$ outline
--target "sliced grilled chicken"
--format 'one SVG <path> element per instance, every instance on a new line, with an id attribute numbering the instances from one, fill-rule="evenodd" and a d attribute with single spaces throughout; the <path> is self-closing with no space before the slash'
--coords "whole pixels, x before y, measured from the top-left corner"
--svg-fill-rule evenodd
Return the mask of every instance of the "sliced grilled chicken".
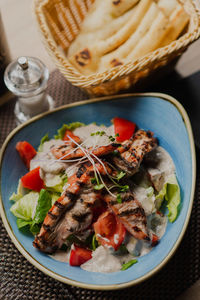
<path id="1" fill-rule="evenodd" d="M 62 146 L 52 148 L 51 150 L 53 154 L 57 159 L 66 160 L 73 159 L 85 156 L 85 152 L 95 155 L 99 157 L 104 156 L 110 154 L 114 151 L 120 155 L 113 157 L 113 161 L 119 169 L 125 171 L 128 175 L 132 175 L 137 172 L 144 157 L 148 153 L 154 149 L 157 145 L 157 140 L 153 137 L 153 133 L 149 131 L 138 130 L 131 139 L 125 141 L 121 144 L 113 143 L 105 146 L 101 146 L 97 148 L 93 148 L 91 147 L 87 149 L 79 148 L 80 147 L 74 148 L 70 148 L 70 146 L 65 144 L 61 145 Z"/>
<path id="2" fill-rule="evenodd" d="M 149 235 L 147 229 L 147 221 L 146 216 L 144 210 L 138 200 L 135 199 L 133 194 L 129 192 L 121 194 L 121 203 L 118 202 L 116 198 L 115 198 L 110 195 L 106 195 L 104 199 L 113 212 L 120 220 L 124 225 L 128 232 L 129 232 L 136 238 L 140 240 L 145 240 L 149 241 L 150 240 Z"/>
<path id="3" fill-rule="evenodd" d="M 116 166 L 120 169 L 124 171 L 129 175 L 134 175 L 138 170 L 143 159 L 145 155 L 151 151 L 156 147 L 157 147 L 157 140 L 150 131 L 138 130 L 133 136 L 131 139 L 124 142 L 122 144 L 116 151 L 118 151 L 119 156 L 117 156 L 113 157 L 113 160 Z"/>
<path id="4" fill-rule="evenodd" d="M 65 214 L 60 220 L 52 232 L 49 237 L 49 240 L 53 240 L 53 244 L 59 249 L 66 240 L 69 235 L 78 233 L 88 228 L 92 221 L 93 215 L 91 208 L 86 205 L 88 204 L 84 202 L 83 203 L 81 198 L 78 198 L 73 207 L 65 213 Z"/>
<path id="5" fill-rule="evenodd" d="M 114 143 L 110 144 L 106 146 L 102 146 L 95 148 L 91 147 L 87 149 L 77 147 L 75 148 L 65 144 L 64 142 L 63 145 L 56 147 L 52 148 L 51 151 L 53 154 L 57 159 L 66 160 L 78 158 L 85 156 L 85 155 L 84 151 L 90 154 L 93 154 L 99 157 L 107 155 L 111 153 L 116 149 L 118 148 L 120 144 Z"/>
<path id="6" fill-rule="evenodd" d="M 61 246 L 61 242 L 68 234 L 68 232 L 72 233 L 69 229 L 76 228 L 73 230 L 83 230 L 83 228 L 87 228 L 88 224 L 92 219 L 92 213 L 90 210 L 90 206 L 93 205 L 96 199 L 99 199 L 99 194 L 97 193 L 90 194 L 87 195 L 83 193 L 83 197 L 79 196 L 83 189 L 91 185 L 91 179 L 94 175 L 94 165 L 84 164 L 79 169 L 77 173 L 73 175 L 69 178 L 62 195 L 54 204 L 46 216 L 42 225 L 41 229 L 39 233 L 35 238 L 33 245 L 40 250 L 48 253 L 52 253 Z M 106 175 L 105 167 L 107 168 L 107 172 L 111 172 L 110 168 L 104 163 L 104 165 L 97 163 L 96 162 L 95 167 L 102 175 Z M 72 221 L 72 215 L 77 215 L 77 211 L 79 208 L 84 221 L 85 218 L 84 224 L 80 225 L 81 227 L 78 226 L 78 217 Z M 63 227 L 66 231 L 67 234 L 63 235 Z M 67 224 L 66 226 L 61 224 L 64 222 L 63 224 Z M 61 234 L 57 234 L 60 230 Z M 85 211 L 86 214 L 81 213 Z"/>

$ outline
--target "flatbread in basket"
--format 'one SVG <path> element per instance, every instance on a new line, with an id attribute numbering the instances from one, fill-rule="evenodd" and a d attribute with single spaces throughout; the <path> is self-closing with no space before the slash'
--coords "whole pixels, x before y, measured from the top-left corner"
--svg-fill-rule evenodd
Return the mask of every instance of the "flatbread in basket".
<path id="1" fill-rule="evenodd" d="M 185 28 L 189 21 L 189 17 L 185 11 L 183 6 L 176 0 L 160 0 L 120 1 L 110 0 L 108 1 L 96 0 L 94 5 L 91 8 L 82 24 L 80 32 L 76 38 L 69 47 L 67 55 L 70 61 L 82 74 L 87 75 L 98 72 L 103 72 L 108 69 L 133 61 L 160 47 L 168 44 L 177 38 Z"/>

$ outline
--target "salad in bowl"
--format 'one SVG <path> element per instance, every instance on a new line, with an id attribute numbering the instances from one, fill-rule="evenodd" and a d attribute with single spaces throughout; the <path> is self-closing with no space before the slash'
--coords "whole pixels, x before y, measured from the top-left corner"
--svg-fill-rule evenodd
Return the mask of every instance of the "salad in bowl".
<path id="1" fill-rule="evenodd" d="M 153 132 L 144 130 L 131 121 L 116 117 L 112 121 L 112 125 L 108 127 L 93 123 L 88 125 L 78 122 L 63 125 L 58 131 L 54 138 L 49 138 L 48 134 L 43 137 L 37 150 L 27 141 L 18 141 L 15 147 L 28 169 L 27 173 L 19 179 L 18 189 L 9 199 L 14 201 L 10 210 L 17 218 L 17 225 L 20 230 L 26 226 L 33 235 L 33 247 L 57 260 L 68 263 L 72 266 L 79 266 L 86 271 L 108 273 L 124 270 L 138 262 L 138 257 L 143 256 L 156 247 L 164 234 L 168 222 L 174 222 L 178 216 L 180 200 L 180 189 L 176 177 L 175 167 L 172 159 L 167 151 L 159 145 L 159 141 Z M 163 207 L 168 207 L 168 213 L 166 214 Z"/>

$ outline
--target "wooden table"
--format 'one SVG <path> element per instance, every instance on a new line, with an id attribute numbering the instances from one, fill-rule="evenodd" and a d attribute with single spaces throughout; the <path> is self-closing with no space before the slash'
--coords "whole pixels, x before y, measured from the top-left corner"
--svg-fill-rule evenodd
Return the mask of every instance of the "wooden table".
<path id="1" fill-rule="evenodd" d="M 55 67 L 53 63 L 47 53 L 41 41 L 37 27 L 34 17 L 33 12 L 30 1 L 26 0 L 22 0 L 18 1 L 14 0 L 0 0 L 0 9 L 2 16 L 10 49 L 11 55 L 12 60 L 13 60 L 20 56 L 34 56 L 40 58 L 46 65 L 51 72 Z M 196 72 L 200 71 L 200 39 L 191 46 L 189 48 L 183 55 L 176 66 L 177 73 L 179 73 L 181 77 L 186 78 L 193 75 Z M 200 279 L 189 289 L 180 296 L 177 300 L 195 300 L 200 299 Z M 200 103 L 200 88 L 199 90 L 199 97 L 196 95 L 196 101 Z M 199 78 L 199 86 L 200 84 L 200 75 Z M 200 129 L 200 122 L 199 127 Z M 200 115 L 200 109 L 199 112 Z"/>

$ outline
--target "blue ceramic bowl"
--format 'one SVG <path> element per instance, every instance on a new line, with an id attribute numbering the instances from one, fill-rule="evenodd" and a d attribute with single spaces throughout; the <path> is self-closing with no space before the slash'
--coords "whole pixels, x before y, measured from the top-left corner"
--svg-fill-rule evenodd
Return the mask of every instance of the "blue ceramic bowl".
<path id="1" fill-rule="evenodd" d="M 7 138 L 2 148 L 0 160 L 1 166 L 0 173 L 1 195 L 0 209 L 2 218 L 7 231 L 18 250 L 35 266 L 42 271 L 52 277 L 65 283 L 85 288 L 104 290 L 123 288 L 139 283 L 153 275 L 167 262 L 174 253 L 178 246 L 184 234 L 190 217 L 193 200 L 196 174 L 196 165 L 194 143 L 190 123 L 187 115 L 184 109 L 176 100 L 169 96 L 162 94 L 135 94 L 133 95 L 122 95 L 114 97 L 97 99 L 80 102 L 72 105 L 67 105 L 50 112 L 37 116 L 26 123 L 16 128 Z M 35 249 L 32 245 L 33 237 L 18 230 L 16 223 L 16 219 L 10 212 L 11 203 L 8 199 L 14 191 L 16 191 L 19 178 L 27 171 L 18 154 L 15 148 L 17 142 L 23 140 L 30 142 L 36 149 L 41 139 L 48 131 L 49 136 L 53 136 L 63 123 L 67 123 L 75 121 L 80 121 L 88 124 L 95 121 L 99 124 L 109 125 L 111 119 L 116 116 L 134 121 L 139 127 L 153 131 L 158 139 L 160 145 L 166 149 L 172 157 L 176 167 L 176 172 L 181 191 L 181 206 L 180 213 L 177 219 L 174 223 L 168 223 L 166 231 L 158 246 L 154 248 L 150 253 L 138 259 L 138 263 L 125 271 L 106 274 L 88 272 L 83 270 L 78 267 L 71 267 L 67 264 L 56 261 Z"/>

